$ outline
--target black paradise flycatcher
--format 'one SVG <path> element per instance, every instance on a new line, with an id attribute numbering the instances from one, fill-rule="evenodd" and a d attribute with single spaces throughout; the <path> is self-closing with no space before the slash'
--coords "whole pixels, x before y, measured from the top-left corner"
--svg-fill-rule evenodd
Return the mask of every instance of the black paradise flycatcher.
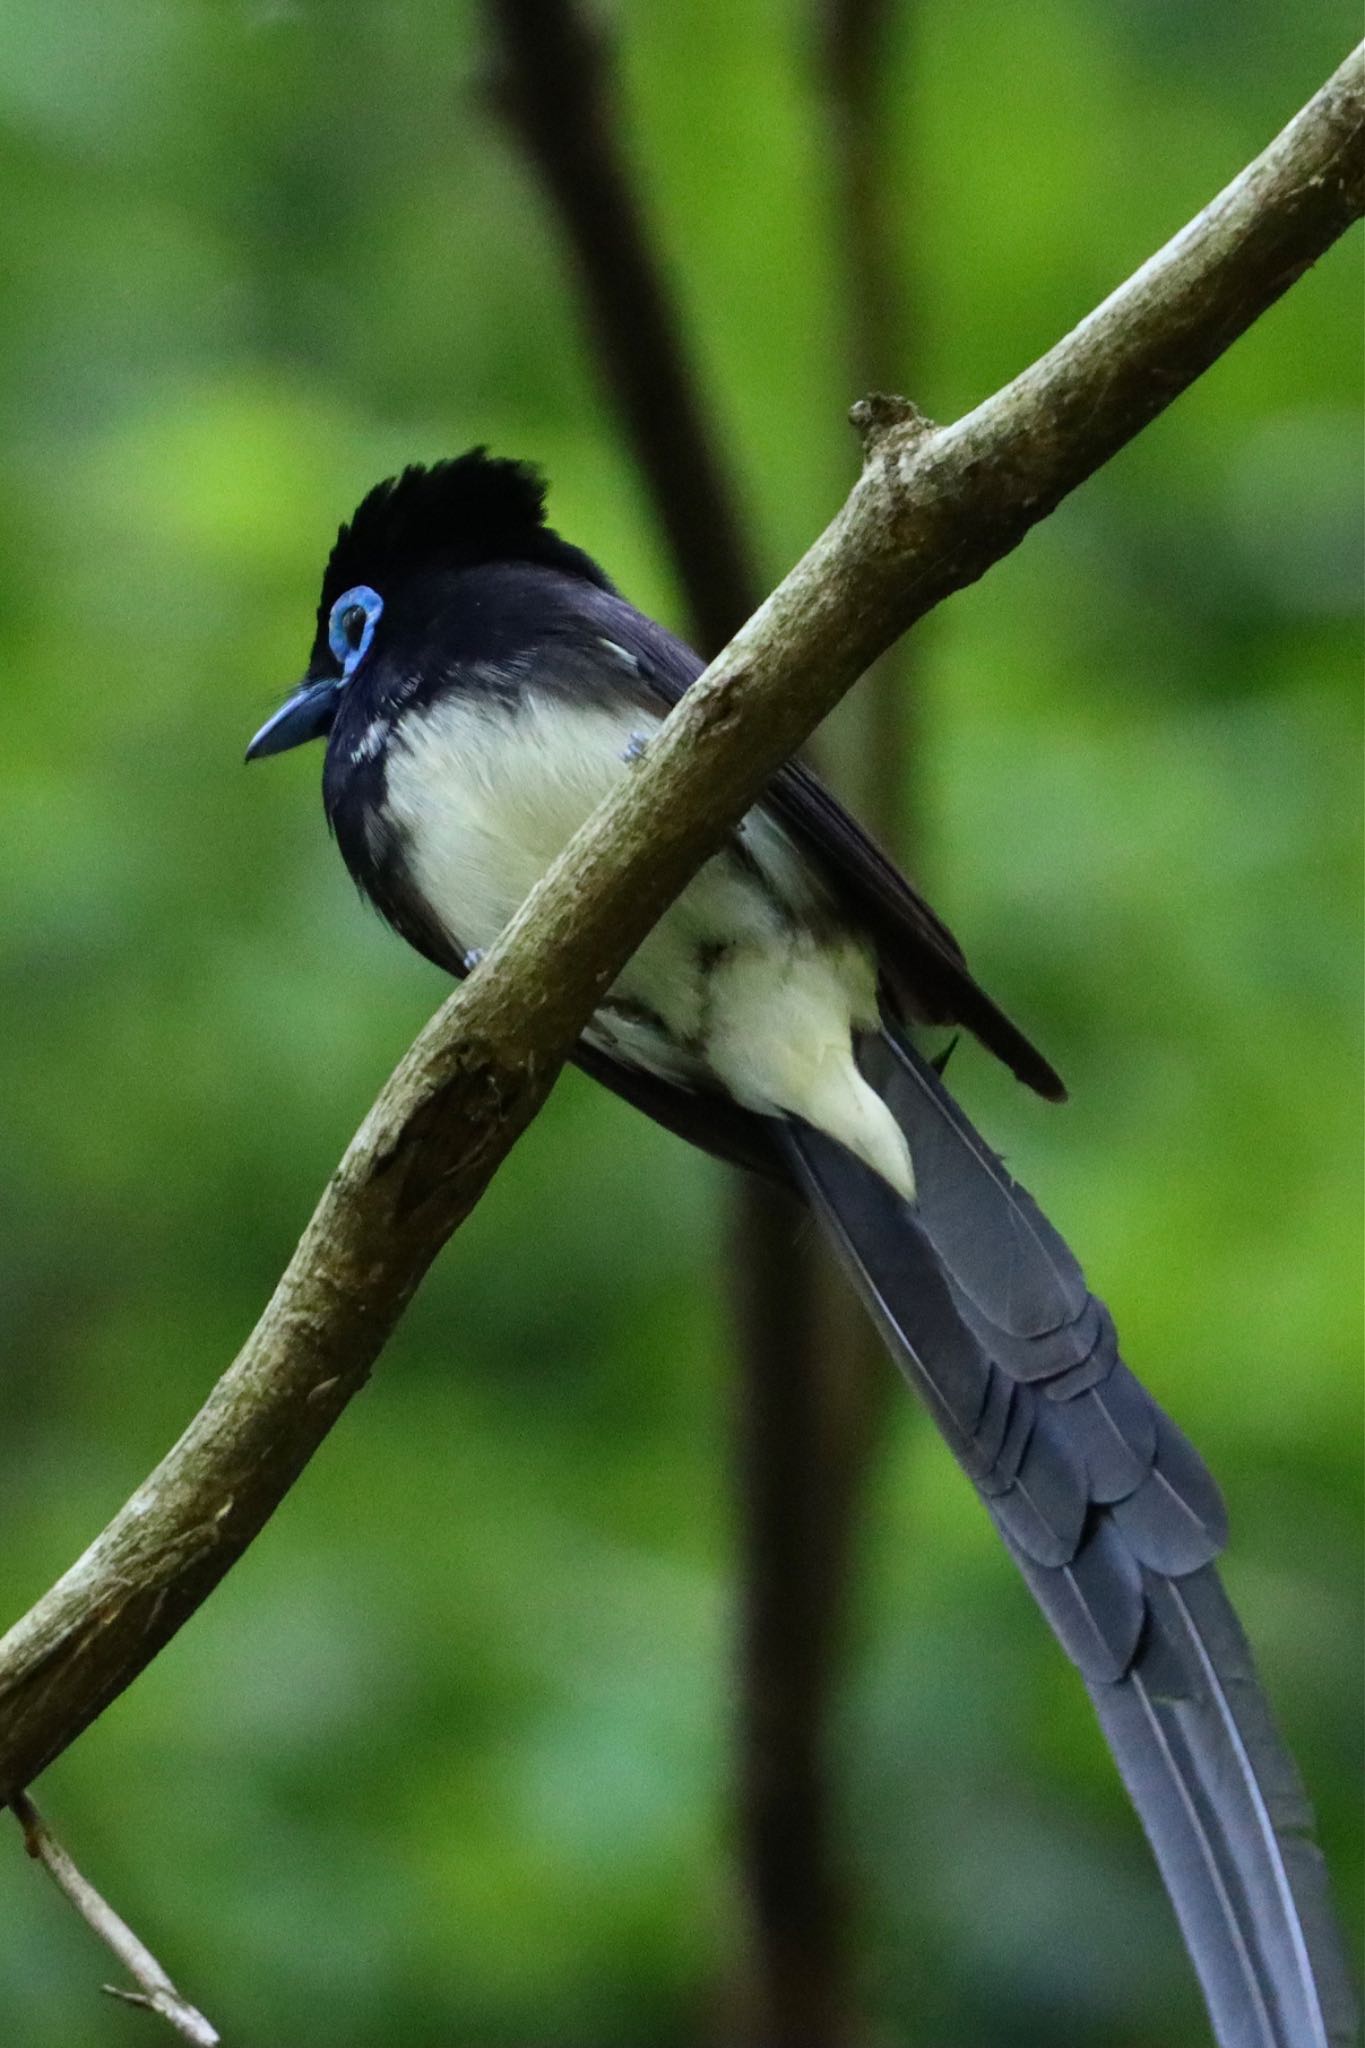
<path id="1" fill-rule="evenodd" d="M 1305 1796 L 1213 1563 L 1227 1536 L 1220 1494 L 1198 1455 L 1121 1362 L 1113 1324 L 1067 1246 L 975 1131 L 910 1033 L 916 1025 L 962 1025 L 1045 1098 L 1065 1096 L 1056 1071 L 976 982 L 952 933 L 809 771 L 791 763 L 684 890 L 611 986 L 578 1045 L 577 1063 L 647 1113 L 705 1150 L 789 1182 L 822 1222 L 896 1359 L 974 1484 L 1061 1643 L 1079 1667 L 1163 1872 L 1223 2048 L 1334 2048 L 1355 2038 L 1354 2002 Z M 326 736 L 323 794 L 328 819 L 354 879 L 403 938 L 450 974 L 465 975 L 704 666 L 688 647 L 622 600 L 598 565 L 547 527 L 538 473 L 480 450 L 377 485 L 340 533 L 325 572 L 307 677 L 249 745 L 251 760 Z"/>

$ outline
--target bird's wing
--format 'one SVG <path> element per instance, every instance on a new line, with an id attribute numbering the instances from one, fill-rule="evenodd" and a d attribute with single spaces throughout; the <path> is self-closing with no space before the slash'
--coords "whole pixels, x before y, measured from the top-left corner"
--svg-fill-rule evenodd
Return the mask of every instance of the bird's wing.
<path id="1" fill-rule="evenodd" d="M 805 764 L 792 760 L 776 776 L 763 795 L 762 808 L 774 817 L 816 868 L 847 915 L 871 934 L 877 946 L 884 991 L 897 1015 L 922 1022 L 964 1025 L 1026 1084 L 1051 1100 L 1064 1099 L 1065 1088 L 1054 1068 L 976 981 L 952 932 L 880 848 Z M 583 601 L 598 628 L 594 638 L 606 637 L 636 660 L 641 687 L 670 709 L 702 671 L 703 664 L 690 648 L 613 594 L 591 590 Z"/>

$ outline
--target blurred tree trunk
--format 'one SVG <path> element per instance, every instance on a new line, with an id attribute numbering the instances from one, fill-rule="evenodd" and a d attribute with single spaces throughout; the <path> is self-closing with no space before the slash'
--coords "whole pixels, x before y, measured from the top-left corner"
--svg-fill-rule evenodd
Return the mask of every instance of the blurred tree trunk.
<path id="1" fill-rule="evenodd" d="M 736 2026 L 756 2048 L 828 2048 L 849 2032 L 843 1921 L 834 1866 L 825 1738 L 834 1679 L 853 1465 L 863 1467 L 863 1395 L 848 1389 L 864 1376 L 865 1326 L 794 1200 L 777 1188 L 748 1176 L 735 1187 L 729 1255 L 737 1354 L 736 1403 L 739 1612 L 737 1762 L 739 1894 L 744 1925 Z M 606 38 L 572 0 L 487 0 L 496 100 L 556 212 L 603 378 L 669 544 L 695 644 L 709 659 L 756 608 L 762 595 L 733 472 L 690 356 L 683 321 L 629 164 Z"/>
<path id="2" fill-rule="evenodd" d="M 850 394 L 912 390 L 915 385 L 907 250 L 898 229 L 906 180 L 895 173 L 889 85 L 895 74 L 895 43 L 914 11 L 887 0 L 818 0 L 816 67 L 829 141 L 831 236 L 839 271 L 844 357 Z M 857 1584 L 853 1556 L 874 1456 L 896 1384 L 879 1337 L 831 1259 L 822 1263 L 816 1311 L 824 1352 L 830 1360 L 825 1436 L 829 1480 L 825 1542 L 830 1598 L 844 1609 Z M 823 763 L 842 797 L 897 862 L 913 870 L 922 832 L 915 782 L 918 734 L 913 649 L 904 639 L 880 659 L 822 730 Z M 843 1611 L 830 1618 L 837 1639 L 848 1619 Z M 895 100 L 904 115 L 904 91 Z"/>

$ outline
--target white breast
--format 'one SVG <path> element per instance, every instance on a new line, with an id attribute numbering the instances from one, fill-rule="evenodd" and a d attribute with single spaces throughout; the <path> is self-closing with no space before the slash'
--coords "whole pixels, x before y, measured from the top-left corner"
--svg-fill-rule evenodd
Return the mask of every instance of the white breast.
<path id="1" fill-rule="evenodd" d="M 851 1029 L 876 1021 L 875 969 L 866 944 L 821 937 L 811 919 L 825 892 L 799 848 L 770 816 L 755 811 L 740 830 L 753 867 L 724 854 L 706 864 L 628 964 L 590 1035 L 620 1057 L 689 1086 L 719 1085 L 748 1108 L 791 1111 L 829 1130 L 905 1192 L 911 1184 L 904 1143 L 889 1113 L 860 1077 L 852 1058 Z M 631 766 L 632 741 L 658 729 L 658 717 L 627 704 L 583 704 L 549 693 L 527 694 L 512 709 L 493 696 L 453 695 L 400 721 L 386 753 L 386 809 L 403 836 L 412 879 L 454 943 L 467 952 L 488 947 L 568 840 Z"/>
<path id="2" fill-rule="evenodd" d="M 526 698 L 515 712 L 491 698 L 458 695 L 400 721 L 386 757 L 386 809 L 405 836 L 412 876 L 452 937 L 467 950 L 487 948 L 573 833 L 627 770 L 623 754 L 635 726 L 658 724 L 601 706 L 573 706 L 544 698 Z"/>

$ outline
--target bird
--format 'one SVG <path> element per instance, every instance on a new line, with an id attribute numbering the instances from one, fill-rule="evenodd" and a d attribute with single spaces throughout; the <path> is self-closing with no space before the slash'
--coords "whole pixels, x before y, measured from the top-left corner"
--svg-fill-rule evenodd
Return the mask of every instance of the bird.
<path id="1" fill-rule="evenodd" d="M 1123 1362 L 1113 1321 L 1066 1243 L 969 1120 L 925 1046 L 925 1028 L 965 1030 L 1043 1099 L 1065 1098 L 1058 1071 L 976 980 L 952 931 L 805 764 L 790 761 L 691 880 L 606 991 L 573 1055 L 588 1073 L 694 1146 L 789 1186 L 823 1227 L 903 1374 L 922 1399 L 1086 1687 L 1168 1889 L 1220 2048 L 1338 2048 L 1355 2038 L 1355 2002 L 1310 1809 L 1216 1568 L 1228 1531 L 1222 1495 L 1199 1455 Z M 455 978 L 470 973 L 577 828 L 626 775 L 705 664 L 685 643 L 626 601 L 597 562 L 547 524 L 545 483 L 534 466 L 477 449 L 380 481 L 341 527 L 326 563 L 306 677 L 248 744 L 248 762 L 325 739 L 322 791 L 327 821 L 358 889 L 410 946 Z"/>

